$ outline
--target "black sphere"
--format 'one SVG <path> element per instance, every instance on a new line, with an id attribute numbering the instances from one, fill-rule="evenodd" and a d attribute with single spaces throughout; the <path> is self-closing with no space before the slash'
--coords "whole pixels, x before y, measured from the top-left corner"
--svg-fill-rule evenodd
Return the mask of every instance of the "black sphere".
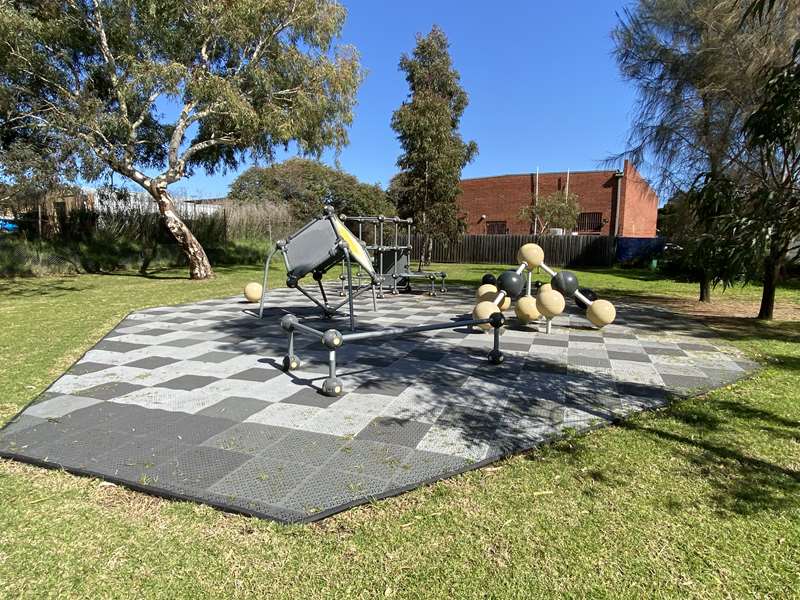
<path id="1" fill-rule="evenodd" d="M 589 288 L 579 288 L 579 292 L 582 294 L 592 302 L 598 299 L 598 295 L 594 291 Z M 577 297 L 574 298 L 574 299 L 577 306 L 583 310 L 586 310 L 589 306 Z"/>
<path id="2" fill-rule="evenodd" d="M 567 271 L 561 271 L 551 278 L 551 285 L 553 289 L 559 292 L 566 297 L 570 297 L 577 291 L 579 286 L 577 278 L 574 273 Z"/>
<path id="3" fill-rule="evenodd" d="M 511 270 L 503 272 L 497 279 L 497 286 L 499 290 L 504 291 L 510 298 L 515 299 L 519 297 L 523 292 L 525 285 L 525 281 L 522 276 Z"/>
<path id="4" fill-rule="evenodd" d="M 487 284 L 496 285 L 497 281 L 496 277 L 492 274 L 488 273 L 483 276 L 481 280 L 481 284 Z"/>

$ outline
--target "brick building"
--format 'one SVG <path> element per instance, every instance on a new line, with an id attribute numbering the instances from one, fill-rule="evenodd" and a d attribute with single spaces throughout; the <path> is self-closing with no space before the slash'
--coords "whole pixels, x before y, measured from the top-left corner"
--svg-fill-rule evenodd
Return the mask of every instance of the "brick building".
<path id="1" fill-rule="evenodd" d="M 634 166 L 626 160 L 622 171 L 586 171 L 569 173 L 569 193 L 577 195 L 581 210 L 576 231 L 580 234 L 595 234 L 645 238 L 656 236 L 658 196 Z M 520 216 L 521 209 L 532 204 L 536 185 L 536 173 L 467 179 L 461 181 L 461 194 L 458 201 L 467 224 L 467 234 L 527 234 L 532 232 L 532 223 Z M 538 177 L 539 199 L 564 189 L 567 184 L 567 172 L 557 173 L 540 173 Z"/>

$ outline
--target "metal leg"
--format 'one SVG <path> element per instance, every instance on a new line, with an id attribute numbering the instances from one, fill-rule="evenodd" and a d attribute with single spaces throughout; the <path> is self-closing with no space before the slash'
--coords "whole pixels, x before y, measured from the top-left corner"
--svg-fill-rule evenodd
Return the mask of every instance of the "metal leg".
<path id="1" fill-rule="evenodd" d="M 284 371 L 289 371 L 296 370 L 300 365 L 300 361 L 294 352 L 294 330 L 289 331 L 287 355 L 283 359 L 283 367 Z"/>
<path id="2" fill-rule="evenodd" d="M 318 279 L 318 284 L 321 295 L 323 299 L 324 306 L 328 306 L 328 302 L 326 293 L 321 278 L 319 281 Z"/>
<path id="3" fill-rule="evenodd" d="M 551 334 L 552 320 L 553 319 L 547 318 L 546 319 L 546 334 Z"/>
<path id="4" fill-rule="evenodd" d="M 336 350 L 329 350 L 329 376 L 322 382 L 322 393 L 327 396 L 341 396 L 343 389 L 343 385 L 341 380 L 337 377 L 336 370 L 337 366 L 336 359 Z"/>
<path id="5" fill-rule="evenodd" d="M 259 304 L 259 318 L 262 318 L 263 314 L 264 302 L 265 297 L 268 287 L 268 277 L 269 267 L 272 259 L 274 255 L 279 249 L 275 248 L 269 254 L 265 262 L 263 281 L 262 288 L 262 292 Z"/>
<path id="6" fill-rule="evenodd" d="M 373 312 L 377 312 L 376 296 L 374 282 L 371 286 L 372 293 L 373 307 Z"/>
<path id="7" fill-rule="evenodd" d="M 498 365 L 504 362 L 504 356 L 500 349 L 500 327 L 494 327 L 493 332 L 493 348 L 490 352 L 488 356 L 488 360 L 493 364 Z"/>
<path id="8" fill-rule="evenodd" d="M 348 302 L 350 318 L 350 327 L 351 331 L 355 331 L 355 319 L 353 301 L 352 274 L 350 257 L 349 252 L 345 249 L 344 253 L 347 266 L 348 290 Z"/>

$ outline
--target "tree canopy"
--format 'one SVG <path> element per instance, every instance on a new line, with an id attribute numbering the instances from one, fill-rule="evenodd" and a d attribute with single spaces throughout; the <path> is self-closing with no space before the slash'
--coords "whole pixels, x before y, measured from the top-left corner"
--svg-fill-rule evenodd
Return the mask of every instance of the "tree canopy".
<path id="1" fill-rule="evenodd" d="M 244 172 L 232 183 L 228 198 L 234 201 L 249 203 L 269 202 L 279 206 L 288 206 L 296 223 L 302 223 L 320 214 L 325 203 L 333 205 L 338 213 L 350 215 L 393 215 L 396 209 L 388 200 L 386 193 L 380 186 L 361 182 L 352 175 L 330 167 L 318 161 L 300 158 L 294 158 L 266 167 L 253 167 Z"/>
<path id="2" fill-rule="evenodd" d="M 235 2 L 162 0 L 44 0 L 0 3 L 0 80 L 5 90 L 3 102 L 10 108 L 3 128 L 34 129 L 72 146 L 85 177 L 91 179 L 110 168 L 150 192 L 173 236 L 189 259 L 191 277 L 204 279 L 212 274 L 205 252 L 175 212 L 167 187 L 201 167 L 208 172 L 235 167 L 247 156 L 272 157 L 273 147 L 295 143 L 301 152 L 318 153 L 328 146 L 341 147 L 347 140 L 346 127 L 350 122 L 361 71 L 355 50 L 334 44 L 345 20 L 345 9 L 333 0 L 239 0 Z"/>
<path id="3" fill-rule="evenodd" d="M 426 241 L 433 236 L 455 239 L 463 232 L 464 226 L 456 202 L 462 170 L 477 154 L 477 144 L 473 141 L 465 142 L 459 132 L 459 122 L 468 103 L 467 95 L 461 86 L 459 74 L 453 67 L 447 38 L 441 29 L 435 26 L 427 36 L 418 35 L 415 47 L 411 55 L 403 54 L 399 66 L 405 73 L 410 95 L 393 115 L 391 124 L 401 144 L 402 152 L 396 163 L 401 172 L 391 181 L 390 196 L 396 200 L 400 215 L 413 217 L 418 231 Z"/>
<path id="4" fill-rule="evenodd" d="M 755 143 L 747 125 L 752 115 L 765 100 L 772 69 L 787 62 L 800 25 L 800 4 L 789 2 L 743 2 L 739 0 L 640 0 L 624 15 L 614 33 L 617 60 L 624 76 L 636 85 L 638 102 L 625 155 L 655 172 L 663 193 L 685 193 L 686 217 L 694 221 L 686 230 L 699 237 L 695 263 L 700 272 L 701 300 L 709 300 L 711 282 L 730 284 L 753 276 L 752 264 L 760 264 L 772 254 L 770 238 L 783 229 L 786 213 L 769 206 L 777 190 L 768 173 L 781 170 L 779 154 Z M 760 316 L 771 317 L 771 309 L 763 310 L 774 302 L 775 270 L 773 263 L 782 261 L 775 255 L 763 264 L 764 294 Z M 756 221 L 765 226 L 759 231 L 753 225 Z M 761 18 L 747 18 L 756 12 Z"/>

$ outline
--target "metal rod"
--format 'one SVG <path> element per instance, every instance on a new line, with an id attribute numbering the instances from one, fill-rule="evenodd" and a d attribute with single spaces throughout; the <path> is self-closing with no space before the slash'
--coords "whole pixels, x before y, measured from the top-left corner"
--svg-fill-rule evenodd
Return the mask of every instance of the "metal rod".
<path id="1" fill-rule="evenodd" d="M 262 291 L 259 304 L 259 318 L 262 318 L 263 314 L 264 302 L 265 297 L 268 287 L 268 276 L 269 268 L 272 259 L 274 255 L 278 250 L 276 246 L 269 254 L 265 262 L 264 274 L 262 287 Z"/>
<path id="2" fill-rule="evenodd" d="M 532 272 L 528 270 L 527 285 L 527 295 L 531 297 L 532 287 Z"/>
<path id="3" fill-rule="evenodd" d="M 456 328 L 463 326 L 472 326 L 490 323 L 491 318 L 477 320 L 473 319 L 434 324 L 412 327 L 395 327 L 372 331 L 364 331 L 356 333 L 346 334 L 342 336 L 344 341 L 355 341 L 363 339 L 374 339 L 384 337 L 395 337 L 422 332 Z"/>
<path id="4" fill-rule="evenodd" d="M 294 330 L 290 330 L 289 332 L 288 349 L 288 356 L 291 358 L 294 354 Z"/>
<path id="5" fill-rule="evenodd" d="M 493 348 L 494 352 L 499 352 L 500 348 L 500 327 L 495 327 L 493 330 Z"/>
<path id="6" fill-rule="evenodd" d="M 324 333 L 298 321 L 292 325 L 293 329 L 316 336 L 317 336 L 321 339 Z"/>
<path id="7" fill-rule="evenodd" d="M 493 302 L 493 303 L 499 307 L 502 302 L 506 296 L 507 294 L 504 290 L 500 290 L 497 295 Z"/>
<path id="8" fill-rule="evenodd" d="M 548 318 L 546 318 L 546 334 L 551 334 L 552 324 L 552 319 Z"/>
<path id="9" fill-rule="evenodd" d="M 330 307 L 323 304 L 317 299 L 310 294 L 297 283 L 296 289 L 306 296 L 310 300 L 315 304 L 327 314 L 329 313 Z"/>
<path id="10" fill-rule="evenodd" d="M 544 263 L 543 262 L 540 264 L 540 268 L 544 270 L 545 272 L 551 276 L 551 277 L 556 275 L 556 272 Z"/>
<path id="11" fill-rule="evenodd" d="M 587 307 L 590 306 L 593 302 L 578 290 L 576 290 L 573 295 L 587 305 Z"/>
<path id="12" fill-rule="evenodd" d="M 352 298 L 356 298 L 371 286 L 365 286 L 363 287 L 358 287 L 355 292 L 352 293 Z M 341 301 L 337 304 L 329 307 L 331 311 L 336 311 L 349 301 L 346 297 L 345 299 Z"/>
<path id="13" fill-rule="evenodd" d="M 322 295 L 324 305 L 328 307 L 328 302 L 324 287 L 321 278 L 318 282 L 319 287 L 321 295 Z"/>
<path id="14" fill-rule="evenodd" d="M 526 262 L 525 264 L 524 262 L 520 264 L 515 271 L 516 274 L 518 275 L 522 273 L 527 267 Z"/>
<path id="15" fill-rule="evenodd" d="M 347 263 L 348 289 L 348 298 L 350 327 L 351 331 L 355 331 L 355 320 L 353 304 L 352 270 L 349 251 L 345 247 L 344 251 L 345 257 Z"/>
<path id="16" fill-rule="evenodd" d="M 332 348 L 329 352 L 329 377 L 334 380 L 336 377 L 337 360 L 336 359 L 336 350 Z"/>

